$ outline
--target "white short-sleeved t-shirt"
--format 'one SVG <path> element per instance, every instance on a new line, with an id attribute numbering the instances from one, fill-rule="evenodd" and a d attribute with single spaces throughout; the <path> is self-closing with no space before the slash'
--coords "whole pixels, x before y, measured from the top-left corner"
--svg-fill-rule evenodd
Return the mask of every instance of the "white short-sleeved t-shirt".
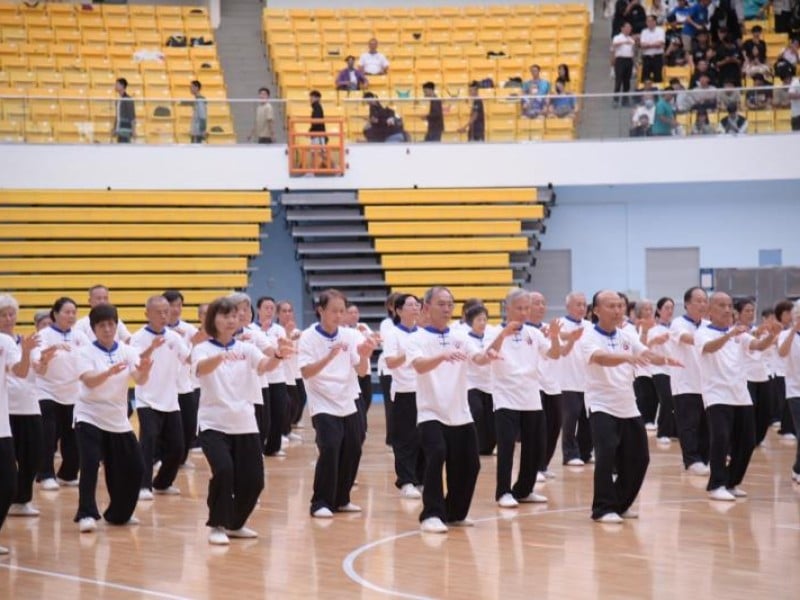
<path id="1" fill-rule="evenodd" d="M 585 358 L 582 354 L 582 346 L 579 339 L 573 346 L 572 350 L 565 356 L 561 357 L 556 364 L 559 375 L 559 380 L 560 386 L 563 391 L 569 391 L 582 392 L 585 390 L 586 368 L 586 362 Z M 560 319 L 561 330 L 563 334 L 570 333 L 578 328 L 584 328 L 584 334 L 592 328 L 592 324 L 587 320 L 577 320 L 569 316 L 565 316 Z"/>
<path id="2" fill-rule="evenodd" d="M 425 373 L 417 373 L 417 422 L 438 421 L 445 425 L 456 426 L 467 424 L 473 421 L 468 402 L 467 372 L 468 362 L 479 350 L 466 333 L 445 328 L 442 332 L 431 327 L 421 329 L 410 339 L 407 358 L 411 363 L 420 358 L 433 358 L 445 351 L 457 350 L 465 353 L 468 357 L 467 361 L 455 362 L 444 361 L 435 368 Z"/>
<path id="3" fill-rule="evenodd" d="M 670 340 L 668 350 L 673 358 L 677 359 L 684 367 L 674 369 L 671 373 L 671 386 L 673 395 L 684 394 L 702 394 L 702 388 L 700 372 L 699 353 L 695 345 L 681 342 L 680 336 L 687 333 L 695 337 L 699 329 L 709 322 L 703 321 L 696 323 L 685 315 L 673 320 L 670 326 Z"/>
<path id="4" fill-rule="evenodd" d="M 789 353 L 784 359 L 786 394 L 786 398 L 800 398 L 800 333 L 793 333 L 791 329 L 783 330 L 778 339 L 778 346 L 782 345 L 788 336 L 792 335 L 795 338 L 791 344 Z"/>
<path id="5" fill-rule="evenodd" d="M 191 368 L 200 383 L 200 397 L 198 415 L 198 424 L 200 431 L 213 430 L 232 435 L 258 433 L 253 406 L 253 399 L 248 396 L 246 383 L 256 371 L 261 360 L 266 357 L 254 345 L 235 340 L 225 345 L 212 339 L 196 345 L 191 352 Z M 212 371 L 204 375 L 197 375 L 197 367 L 202 360 L 213 357 L 224 353 L 224 359 L 220 365 Z"/>
<path id="6" fill-rule="evenodd" d="M 642 45 L 647 44 L 654 44 L 659 43 L 663 46 L 659 48 L 648 48 L 642 50 L 642 55 L 647 56 L 655 56 L 661 54 L 663 54 L 664 50 L 663 44 L 665 43 L 665 32 L 663 28 L 657 26 L 652 31 L 648 28 L 643 29 L 640 34 L 640 42 Z"/>
<path id="7" fill-rule="evenodd" d="M 274 322 L 272 322 L 267 328 L 263 330 L 269 341 L 272 348 L 277 349 L 279 339 L 287 337 L 285 329 L 280 325 Z M 286 372 L 282 365 L 281 365 L 266 373 L 267 384 L 286 383 Z"/>
<path id="8" fill-rule="evenodd" d="M 31 358 L 34 362 L 38 362 L 42 351 L 52 346 L 58 346 L 59 348 L 48 364 L 47 370 L 44 375 L 35 375 L 38 399 L 50 399 L 60 404 L 73 405 L 77 401 L 80 390 L 77 369 L 77 355 L 80 348 L 90 345 L 90 340 L 84 335 L 73 328 L 66 332 L 52 325 L 38 332 L 40 344 L 31 354 Z"/>
<path id="9" fill-rule="evenodd" d="M 359 64 L 366 75 L 375 75 L 383 73 L 389 66 L 389 62 L 385 56 L 379 52 L 372 53 L 366 52 L 361 55 L 359 60 Z"/>
<path id="10" fill-rule="evenodd" d="M 706 407 L 718 404 L 741 406 L 751 405 L 752 401 L 748 392 L 745 368 L 745 355 L 750 344 L 754 339 L 750 334 L 744 333 L 729 340 L 717 352 L 709 353 L 702 353 L 704 345 L 723 336 L 729 330 L 715 327 L 709 324 L 700 328 L 695 336 L 695 345 L 700 356 L 701 378 L 703 400 Z"/>
<path id="11" fill-rule="evenodd" d="M 282 365 L 286 379 L 288 385 L 292 386 L 296 385 L 296 380 L 301 379 L 298 363 L 298 355 L 297 355 L 299 336 L 302 332 L 298 329 L 293 331 L 287 331 L 287 338 L 292 340 L 293 348 L 293 353 L 282 360 Z"/>
<path id="12" fill-rule="evenodd" d="M 585 404 L 590 412 L 603 412 L 618 418 L 634 418 L 640 416 L 633 389 L 633 382 L 635 377 L 633 364 L 625 363 L 612 367 L 604 367 L 590 361 L 591 357 L 598 352 L 620 353 L 632 356 L 640 355 L 646 348 L 636 335 L 624 330 L 616 329 L 610 332 L 606 331 L 596 325 L 584 332 L 580 341 L 582 348 L 582 354 L 587 362 L 586 379 Z"/>
<path id="13" fill-rule="evenodd" d="M 169 328 L 159 333 L 147 326 L 139 330 L 131 337 L 130 345 L 137 350 L 140 354 L 148 349 L 156 337 L 163 336 L 166 342 L 154 351 L 151 356 L 153 363 L 147 382 L 143 385 L 135 385 L 135 397 L 138 404 L 163 412 L 174 412 L 180 410 L 178 399 L 178 383 L 184 365 L 189 366 L 186 362 L 190 353 L 190 349 L 179 334 Z"/>
<path id="14" fill-rule="evenodd" d="M 389 331 L 387 336 L 383 342 L 384 352 L 387 357 L 394 357 L 403 354 L 407 354 L 408 342 L 410 338 L 418 331 L 417 326 L 410 329 L 400 324 L 396 324 L 393 330 Z M 403 364 L 393 369 L 390 369 L 392 376 L 391 395 L 392 402 L 396 393 L 412 393 L 416 391 L 416 373 L 407 358 Z"/>
<path id="15" fill-rule="evenodd" d="M 90 341 L 95 341 L 96 337 L 90 326 L 90 320 L 88 314 L 80 319 L 75 324 L 74 329 L 81 332 Z M 120 342 L 126 342 L 131 336 L 130 332 L 122 320 L 118 320 L 117 331 L 115 337 L 115 341 Z"/>
<path id="16" fill-rule="evenodd" d="M 764 382 L 769 380 L 769 372 L 764 351 L 754 350 L 747 350 L 744 355 L 744 367 L 746 374 L 746 380 L 753 382 Z M 750 333 L 753 334 L 756 328 L 753 328 Z"/>
<path id="17" fill-rule="evenodd" d="M 542 411 L 539 376 L 539 363 L 550 348 L 550 343 L 534 326 L 522 325 L 518 331 L 505 338 L 499 351 L 499 359 L 491 362 L 493 401 L 494 409 L 508 409 L 520 411 Z M 501 334 L 502 329 L 492 331 L 490 338 L 486 340 L 487 347 Z"/>
<path id="18" fill-rule="evenodd" d="M 539 381 L 541 389 L 545 394 L 552 395 L 557 395 L 561 394 L 561 387 L 558 378 L 559 359 L 552 359 L 544 355 L 539 362 Z M 536 328 L 547 338 L 548 333 L 548 327 L 542 323 L 537 323 L 527 322 L 526 324 Z"/>
<path id="19" fill-rule="evenodd" d="M 12 437 L 9 420 L 9 393 L 8 380 L 15 377 L 9 370 L 20 361 L 21 355 L 19 348 L 13 339 L 7 335 L 0 334 L 0 438 L 8 438 Z"/>
<path id="20" fill-rule="evenodd" d="M 185 344 L 188 350 L 191 351 L 193 338 L 197 334 L 198 330 L 195 326 L 183 320 L 180 320 L 176 323 L 168 325 L 169 329 L 179 335 Z M 177 390 L 179 394 L 191 393 L 195 387 L 195 383 L 190 375 L 190 364 L 187 362 L 181 364 L 178 375 Z"/>
<path id="21" fill-rule="evenodd" d="M 382 340 L 385 340 L 394 327 L 394 323 L 392 319 L 386 316 L 381 322 L 379 328 L 379 334 Z M 391 374 L 386 366 L 385 356 L 385 352 L 381 352 L 377 362 L 377 368 L 379 376 L 384 375 L 391 375 Z"/>
<path id="22" fill-rule="evenodd" d="M 656 338 L 665 334 L 669 335 L 669 328 L 663 324 L 658 323 L 649 330 L 646 338 L 648 345 Z M 668 350 L 670 347 L 669 339 L 667 342 L 650 347 L 651 352 L 659 356 L 666 358 L 668 355 Z M 660 374 L 671 375 L 671 370 L 669 366 L 665 365 L 650 365 L 650 371 L 652 375 Z"/>
<path id="23" fill-rule="evenodd" d="M 359 394 L 357 375 L 355 368 L 361 361 L 356 347 L 363 341 L 363 336 L 353 329 L 340 327 L 332 334 L 328 333 L 318 323 L 306 329 L 299 340 L 299 351 L 298 364 L 301 369 L 318 362 L 328 355 L 335 344 L 344 344 L 344 349 L 336 356 L 318 373 L 312 377 L 304 379 L 309 410 L 312 417 L 318 414 L 327 414 L 339 417 L 348 416 L 356 412 L 356 400 Z"/>
<path id="24" fill-rule="evenodd" d="M 115 342 L 111 349 L 106 349 L 96 341 L 78 350 L 78 375 L 101 372 L 106 370 L 115 364 L 122 363 L 126 364 L 127 368 L 109 378 L 94 388 L 89 388 L 81 381 L 79 398 L 75 405 L 74 418 L 75 423 L 85 422 L 112 433 L 124 433 L 133 430 L 127 416 L 128 398 L 128 382 L 140 359 L 139 352 L 127 344 Z"/>
<path id="25" fill-rule="evenodd" d="M 237 334 L 237 339 L 242 342 L 253 346 L 263 353 L 269 348 L 275 349 L 274 340 L 266 335 L 256 323 L 251 323 Z M 245 394 L 250 398 L 253 404 L 263 405 L 263 397 L 260 389 L 269 388 L 268 374 L 263 372 L 260 376 L 254 371 L 247 374 L 247 380 L 242 383 L 245 390 Z M 279 364 L 276 368 L 281 368 Z"/>
<path id="26" fill-rule="evenodd" d="M 492 373 L 491 364 L 479 365 L 472 361 L 469 361 L 467 367 L 467 380 L 468 390 L 477 389 L 485 393 L 492 394 Z M 486 342 L 486 337 L 490 329 L 488 326 L 483 336 L 471 331 L 466 332 L 472 342 L 480 351 L 484 351 L 488 346 Z"/>
<path id="27" fill-rule="evenodd" d="M 19 378 L 10 373 L 7 374 L 8 392 L 8 404 L 9 414 L 14 415 L 37 415 L 41 414 L 35 382 L 36 378 L 34 370 L 31 364 L 26 378 Z M 14 341 L 21 356 L 20 344 L 22 339 L 20 335 L 10 338 Z"/>

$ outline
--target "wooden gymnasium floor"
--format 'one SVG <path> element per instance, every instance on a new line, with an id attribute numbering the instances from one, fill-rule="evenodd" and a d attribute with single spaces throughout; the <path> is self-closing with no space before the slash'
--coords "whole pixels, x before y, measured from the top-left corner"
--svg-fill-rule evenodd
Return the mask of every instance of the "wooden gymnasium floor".
<path id="1" fill-rule="evenodd" d="M 161 497 L 137 507 L 140 526 L 115 528 L 102 524 L 95 534 L 79 534 L 72 520 L 77 500 L 77 489 L 36 493 L 35 502 L 43 512 L 39 519 L 9 518 L 0 534 L 0 543 L 11 547 L 12 555 L 0 558 L 0 599 L 267 598 L 556 598 L 560 599 L 625 598 L 699 598 L 796 599 L 800 588 L 800 487 L 789 480 L 794 444 L 779 440 L 772 430 L 764 448 L 757 449 L 743 487 L 751 494 L 748 499 L 727 505 L 705 500 L 705 479 L 682 474 L 677 442 L 667 449 L 658 448 L 651 436 L 651 464 L 639 501 L 640 519 L 619 525 L 597 525 L 589 519 L 592 468 L 554 467 L 558 479 L 536 488 L 551 499 L 547 506 L 524 506 L 517 510 L 499 510 L 493 501 L 494 458 L 484 458 L 471 514 L 478 524 L 471 529 L 453 529 L 445 536 L 419 533 L 417 519 L 421 501 L 400 500 L 393 486 L 393 457 L 383 445 L 383 411 L 379 404 L 370 412 L 371 426 L 353 499 L 365 509 L 362 515 L 338 515 L 332 520 L 312 520 L 308 515 L 315 455 L 312 429 L 300 430 L 304 442 L 292 444 L 287 459 L 267 459 L 267 487 L 249 523 L 261 536 L 255 541 L 233 541 L 229 548 L 207 545 L 205 497 L 208 469 L 201 454 L 191 454 L 195 470 L 181 470 L 177 483 L 184 492 L 181 497 Z"/>

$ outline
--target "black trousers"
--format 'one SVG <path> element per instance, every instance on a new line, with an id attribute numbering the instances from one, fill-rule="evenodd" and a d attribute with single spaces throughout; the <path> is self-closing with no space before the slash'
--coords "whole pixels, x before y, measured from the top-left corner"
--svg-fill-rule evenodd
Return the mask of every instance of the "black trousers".
<path id="1" fill-rule="evenodd" d="M 658 398 L 659 405 L 657 421 L 657 437 L 678 438 L 673 398 L 671 388 L 670 376 L 665 374 L 653 374 L 653 382 Z"/>
<path id="2" fill-rule="evenodd" d="M 14 498 L 17 492 L 17 463 L 15 458 L 14 445 L 14 440 L 10 437 L 0 438 L 0 530 L 2 527 L 11 504 L 14 502 Z"/>
<path id="3" fill-rule="evenodd" d="M 673 396 L 678 433 L 680 442 L 684 467 L 687 468 L 692 464 L 697 462 L 707 464 L 709 459 L 709 433 L 705 410 L 701 394 L 678 394 Z"/>
<path id="4" fill-rule="evenodd" d="M 562 394 L 550 394 L 540 391 L 540 395 L 545 419 L 546 439 L 546 444 L 545 453 L 539 467 L 539 471 L 547 471 L 555 452 L 562 425 Z"/>
<path id="5" fill-rule="evenodd" d="M 773 383 L 769 380 L 758 382 L 748 381 L 747 384 L 749 394 L 753 404 L 755 424 L 755 444 L 757 446 L 763 442 L 765 438 L 771 423 L 771 405 L 772 399 Z"/>
<path id="6" fill-rule="evenodd" d="M 270 408 L 271 404 L 271 397 L 269 387 L 261 388 L 262 405 L 256 404 L 254 406 L 255 416 L 259 433 L 258 433 L 263 454 L 265 450 L 267 438 L 270 430 L 271 420 Z"/>
<path id="7" fill-rule="evenodd" d="M 78 450 L 75 431 L 72 424 L 74 406 L 61 404 L 49 399 L 42 399 L 40 403 L 43 431 L 43 457 L 41 469 L 37 476 L 37 480 L 57 477 L 63 480 L 70 481 L 77 479 L 79 466 Z M 57 474 L 54 465 L 54 455 L 59 442 L 62 461 Z"/>
<path id="8" fill-rule="evenodd" d="M 269 407 L 269 416 L 270 420 L 264 452 L 264 454 L 268 456 L 276 454 L 281 448 L 283 429 L 284 416 L 288 407 L 288 394 L 286 382 L 279 383 L 273 383 L 269 385 L 269 394 L 270 398 Z M 267 411 L 267 405 L 265 402 L 263 410 Z"/>
<path id="9" fill-rule="evenodd" d="M 628 510 L 635 500 L 643 483 L 649 462 L 649 452 L 646 432 L 641 417 L 622 419 L 603 412 L 593 412 L 590 417 L 595 447 L 594 492 L 592 508 L 592 518 L 597 519 L 608 513 L 621 514 Z M 617 476 L 615 481 L 613 475 L 615 471 Z"/>
<path id="10" fill-rule="evenodd" d="M 423 482 L 423 509 L 419 517 L 420 521 L 436 516 L 444 522 L 460 521 L 467 517 L 474 492 L 480 467 L 476 431 L 473 423 L 457 426 L 447 426 L 438 421 L 426 421 L 419 425 L 423 450 L 426 460 Z M 442 472 L 444 468 L 448 495 L 444 496 Z"/>
<path id="11" fill-rule="evenodd" d="M 393 408 L 394 422 L 393 448 L 395 461 L 396 487 L 401 488 L 405 484 L 420 485 L 424 476 L 424 457 L 421 448 L 420 437 L 417 425 L 417 418 L 416 395 L 413 391 L 406 393 L 396 393 L 393 400 L 394 404 Z"/>
<path id="12" fill-rule="evenodd" d="M 716 404 L 707 408 L 710 437 L 710 457 L 709 464 L 711 473 L 707 487 L 708 491 L 723 487 L 730 489 L 734 488 L 742 482 L 755 446 L 755 419 L 753 406 L 739 406 Z"/>
<path id="13" fill-rule="evenodd" d="M 776 394 L 777 417 L 780 421 L 780 427 L 778 431 L 779 434 L 797 434 L 786 399 L 786 388 L 784 376 L 776 376 L 773 380 L 774 389 L 773 393 Z"/>
<path id="14" fill-rule="evenodd" d="M 287 385 L 288 402 L 287 409 L 284 421 L 284 429 L 289 433 L 295 423 L 295 416 L 297 413 L 297 407 L 300 401 L 297 386 L 292 379 Z"/>
<path id="15" fill-rule="evenodd" d="M 389 374 L 384 374 L 379 376 L 379 382 L 383 398 L 383 403 L 385 415 L 386 434 L 385 439 L 385 444 L 391 447 L 392 443 L 393 422 L 392 415 L 393 404 L 390 399 L 391 397 L 391 390 L 392 376 Z"/>
<path id="16" fill-rule="evenodd" d="M 526 497 L 532 493 L 540 466 L 546 451 L 546 433 L 544 411 L 521 411 L 502 408 L 494 412 L 498 447 L 495 500 L 509 492 L 517 499 Z M 520 460 L 517 479 L 512 488 L 513 457 L 517 438 L 520 438 Z"/>
<path id="17" fill-rule="evenodd" d="M 103 516 L 109 523 L 120 525 L 127 523 L 134 512 L 145 467 L 139 443 L 132 431 L 121 433 L 108 432 L 88 423 L 82 422 L 76 424 L 76 430 L 80 459 L 79 504 L 74 521 L 87 517 L 100 520 L 100 514 L 97 507 L 96 494 L 99 466 L 103 462 L 105 479 L 109 497 L 109 504 Z"/>
<path id="18" fill-rule="evenodd" d="M 651 55 L 653 56 L 643 55 L 642 58 L 642 67 L 641 80 L 649 79 L 656 83 L 661 83 L 663 79 L 662 77 L 663 65 L 663 54 Z"/>
<path id="19" fill-rule="evenodd" d="M 493 405 L 493 399 L 491 394 L 476 388 L 468 390 L 468 402 L 477 433 L 479 454 L 482 455 L 492 455 L 496 445 L 496 430 L 494 422 Z"/>
<path id="20" fill-rule="evenodd" d="M 312 424 L 316 433 L 316 442 L 319 453 L 316 465 L 310 511 L 312 514 L 323 507 L 333 511 L 350 503 L 350 494 L 360 463 L 363 432 L 360 415 L 356 412 L 345 417 L 340 417 L 323 413 L 312 416 Z"/>
<path id="21" fill-rule="evenodd" d="M 592 457 L 592 433 L 584 403 L 584 392 L 562 390 L 563 411 L 562 434 L 562 451 L 564 464 L 573 459 L 578 458 L 586 462 Z"/>
<path id="22" fill-rule="evenodd" d="M 800 116 L 790 117 L 790 122 L 791 130 L 794 131 L 800 131 Z"/>
<path id="23" fill-rule="evenodd" d="M 18 472 L 16 493 L 13 502 L 23 504 L 31 501 L 33 493 L 33 484 L 36 474 L 40 470 L 43 456 L 43 439 L 42 420 L 40 415 L 13 415 L 9 416 Z"/>
<path id="24" fill-rule="evenodd" d="M 228 434 L 214 430 L 200 431 L 199 440 L 204 454 L 210 465 L 212 476 L 209 482 L 207 503 L 209 510 L 209 515 L 206 525 L 210 527 L 223 527 L 230 530 L 235 530 L 243 527 L 255 506 L 264 487 L 264 475 L 263 460 L 258 433 L 240 434 Z"/>
<path id="25" fill-rule="evenodd" d="M 658 395 L 652 377 L 648 376 L 639 376 L 635 378 L 633 385 L 637 406 L 645 423 L 655 423 L 658 407 Z"/>
<path id="26" fill-rule="evenodd" d="M 303 380 L 301 379 L 296 379 L 295 382 L 296 391 L 298 395 L 298 402 L 296 405 L 294 414 L 292 420 L 293 425 L 297 425 L 300 421 L 307 401 L 307 396 Z"/>
<path id="27" fill-rule="evenodd" d="M 183 438 L 183 423 L 180 411 L 164 412 L 143 406 L 137 409 L 140 426 L 139 438 L 145 466 L 141 488 L 163 490 L 171 486 L 177 476 L 186 447 Z M 154 454 L 157 447 L 160 452 L 161 466 L 157 475 L 153 477 Z"/>
<path id="28" fill-rule="evenodd" d="M 370 373 L 366 375 L 357 377 L 365 412 L 366 415 L 371 407 L 373 392 L 372 377 Z"/>
<path id="29" fill-rule="evenodd" d="M 787 400 L 796 430 L 800 430 L 800 397 L 792 397 Z M 795 474 L 800 474 L 800 441 L 798 441 L 796 447 L 796 455 L 793 470 Z"/>
<path id="30" fill-rule="evenodd" d="M 618 57 L 614 59 L 614 71 L 615 75 L 614 90 L 615 95 L 621 92 L 626 93 L 630 91 L 630 85 L 633 72 L 633 58 Z M 622 105 L 628 106 L 630 98 L 617 95 L 615 101 L 621 100 Z"/>
<path id="31" fill-rule="evenodd" d="M 195 446 L 197 438 L 197 418 L 199 402 L 199 388 L 190 392 L 179 394 L 178 398 L 184 446 L 181 456 L 180 464 L 185 463 L 188 457 L 189 450 Z"/>

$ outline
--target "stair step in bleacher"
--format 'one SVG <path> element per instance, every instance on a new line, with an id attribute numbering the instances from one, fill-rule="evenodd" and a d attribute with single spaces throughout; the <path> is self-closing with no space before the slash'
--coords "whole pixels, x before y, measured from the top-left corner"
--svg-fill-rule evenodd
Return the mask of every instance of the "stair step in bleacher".
<path id="1" fill-rule="evenodd" d="M 377 259 L 359 258 L 334 258 L 332 259 L 308 259 L 303 262 L 302 269 L 307 272 L 326 272 L 349 271 L 379 271 L 383 268 Z"/>
<path id="2" fill-rule="evenodd" d="M 355 194 L 351 192 L 334 192 L 330 193 L 293 193 L 283 194 L 281 198 L 281 203 L 285 206 L 311 206 L 344 205 L 358 205 L 358 200 Z"/>
<path id="3" fill-rule="evenodd" d="M 370 241 L 358 241 L 356 242 L 349 242 L 345 244 L 340 242 L 324 242 L 302 243 L 297 244 L 297 253 L 302 256 L 325 255 L 375 255 L 375 250 Z"/>
<path id="4" fill-rule="evenodd" d="M 382 274 L 366 273 L 362 274 L 356 273 L 348 273 L 346 274 L 320 274 L 310 275 L 308 278 L 309 285 L 313 288 L 342 287 L 385 287 L 386 283 Z"/>
<path id="5" fill-rule="evenodd" d="M 295 238 L 352 238 L 354 237 L 365 238 L 369 236 L 365 225 L 360 224 L 347 225 L 301 226 L 297 226 L 292 229 L 292 236 Z"/>
<path id="6" fill-rule="evenodd" d="M 309 210 L 301 208 L 287 209 L 286 216 L 287 221 L 301 223 L 346 221 L 351 222 L 360 222 L 365 219 L 358 208 L 341 208 Z"/>

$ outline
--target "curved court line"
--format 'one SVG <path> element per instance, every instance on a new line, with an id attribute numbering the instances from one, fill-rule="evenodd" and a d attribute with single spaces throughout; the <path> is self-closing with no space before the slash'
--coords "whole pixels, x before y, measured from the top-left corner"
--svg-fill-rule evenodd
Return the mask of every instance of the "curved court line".
<path id="1" fill-rule="evenodd" d="M 351 551 L 342 561 L 342 568 L 348 578 L 364 588 L 390 596 L 415 600 L 435 600 L 431 597 L 413 594 L 400 591 L 395 589 L 382 587 L 369 581 L 358 573 L 354 566 L 355 561 L 363 554 L 378 546 L 404 538 L 423 534 L 419 529 L 416 529 L 376 540 L 358 547 Z M 560 514 L 581 511 L 589 513 L 590 509 L 585 506 L 535 512 L 510 516 L 504 515 L 498 515 L 474 520 L 475 524 L 501 520 L 510 520 L 554 514 Z M 689 498 L 656 502 L 640 503 L 639 506 L 654 506 L 672 504 L 679 504 L 709 502 L 708 498 Z M 752 497 L 745 499 L 749 502 L 760 500 L 779 500 L 783 499 L 777 495 L 773 497 Z M 443 534 L 430 534 L 440 536 Z"/>
<path id="2" fill-rule="evenodd" d="M 86 583 L 93 584 L 100 587 L 129 592 L 170 600 L 190 600 L 189 598 L 142 588 L 107 582 L 101 580 L 93 579 L 61 573 L 19 566 L 0 563 L 0 567 L 12 571 L 17 571 L 37 575 L 56 578 L 78 583 Z"/>

